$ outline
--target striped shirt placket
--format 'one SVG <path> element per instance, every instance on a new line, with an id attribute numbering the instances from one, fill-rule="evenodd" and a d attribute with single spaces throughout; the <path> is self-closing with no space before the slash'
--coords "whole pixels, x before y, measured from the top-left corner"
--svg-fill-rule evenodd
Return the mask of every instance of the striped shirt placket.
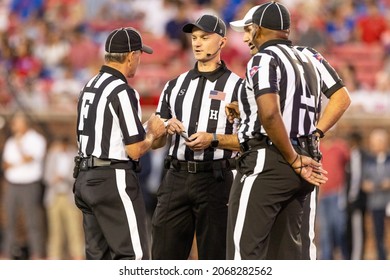
<path id="1" fill-rule="evenodd" d="M 198 131 L 210 132 L 208 133 L 216 132 L 220 134 L 229 133 L 233 133 L 233 125 L 227 121 L 224 110 L 224 106 L 234 100 L 237 100 L 237 92 L 242 81 L 239 77 L 224 67 L 208 78 L 194 69 L 180 75 L 176 78 L 168 82 L 161 97 L 156 111 L 162 118 L 167 119 L 175 117 L 182 122 L 189 136 Z M 223 158 L 230 158 L 233 153 L 227 153 L 218 149 L 207 148 L 206 150 L 195 152 L 184 145 L 184 139 L 174 134 L 172 140 L 169 150 L 169 154 L 178 159 L 183 160 L 199 160 L 206 161 Z M 212 90 L 217 96 L 222 93 L 226 99 L 222 101 L 211 97 Z"/>

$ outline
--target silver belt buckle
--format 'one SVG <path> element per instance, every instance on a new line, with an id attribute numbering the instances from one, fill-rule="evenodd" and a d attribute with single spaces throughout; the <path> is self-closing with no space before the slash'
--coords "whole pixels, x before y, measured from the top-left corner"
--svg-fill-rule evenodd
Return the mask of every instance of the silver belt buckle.
<path id="1" fill-rule="evenodd" d="M 196 165 L 197 163 L 193 161 L 188 161 L 187 164 L 187 169 L 189 173 L 196 173 L 197 171 Z"/>

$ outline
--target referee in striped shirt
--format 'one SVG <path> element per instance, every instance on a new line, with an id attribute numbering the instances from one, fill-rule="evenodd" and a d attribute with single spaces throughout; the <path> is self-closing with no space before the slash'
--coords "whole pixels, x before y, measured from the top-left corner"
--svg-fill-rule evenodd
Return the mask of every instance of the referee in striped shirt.
<path id="1" fill-rule="evenodd" d="M 100 72 L 89 81 L 82 90 L 78 104 L 77 133 L 79 149 L 79 155 L 75 160 L 75 200 L 77 205 L 83 213 L 83 225 L 85 234 L 87 259 L 150 259 L 149 235 L 147 234 L 145 206 L 139 185 L 137 175 L 138 160 L 152 145 L 154 140 L 166 133 L 163 122 L 158 116 L 152 115 L 147 123 L 146 133 L 141 122 L 141 111 L 138 92 L 127 84 L 127 78 L 132 78 L 135 74 L 143 52 L 151 54 L 153 50 L 142 43 L 141 35 L 133 28 L 119 28 L 110 33 L 105 44 L 105 64 L 101 67 Z"/>
<path id="2" fill-rule="evenodd" d="M 169 150 L 165 163 L 167 172 L 159 188 L 157 195 L 158 201 L 152 221 L 152 259 L 188 259 L 195 232 L 199 259 L 226 259 L 226 249 L 227 204 L 233 177 L 234 158 L 239 148 L 236 132 L 237 125 L 228 121 L 225 112 L 225 105 L 237 99 L 237 93 L 242 83 L 242 79 L 228 69 L 220 57 L 221 50 L 226 44 L 226 25 L 221 19 L 213 15 L 203 15 L 194 23 L 187 24 L 183 28 L 184 33 L 191 33 L 193 53 L 197 61 L 194 68 L 180 75 L 167 83 L 161 95 L 157 111 L 166 122 L 168 132 L 170 136 L 168 140 Z"/>
<path id="3" fill-rule="evenodd" d="M 247 66 L 245 90 L 241 91 L 239 102 L 241 120 L 238 135 L 243 152 L 238 160 L 237 173 L 231 191 L 229 203 L 227 246 L 227 259 L 301 259 L 302 252 L 300 231 L 304 201 L 314 188 L 327 181 L 326 172 L 320 165 L 319 138 L 339 120 L 350 104 L 349 94 L 338 75 L 320 54 L 311 48 L 294 46 L 288 39 L 290 28 L 290 13 L 284 6 L 275 2 L 269 2 L 260 6 L 252 15 L 252 24 L 248 26 L 251 34 L 251 40 L 259 52 L 251 58 Z M 330 99 L 320 119 L 321 93 Z"/>
<path id="4" fill-rule="evenodd" d="M 317 256 L 317 249 L 314 242 L 315 236 L 314 232 L 315 226 L 316 210 L 318 187 L 316 187 L 304 201 L 302 221 L 300 232 L 301 232 L 302 250 L 302 260 L 314 260 Z M 259 51 L 252 42 L 251 28 L 252 22 L 252 17 L 254 13 L 261 5 L 257 5 L 248 10 L 248 11 L 242 19 L 230 22 L 230 25 L 234 31 L 243 33 L 243 42 L 248 45 L 249 51 L 251 55 L 255 55 Z M 239 118 L 240 113 L 239 112 L 238 103 L 233 102 L 233 103 L 227 105 L 228 110 L 227 112 L 229 120 L 234 122 L 234 118 Z M 244 117 L 243 121 L 247 123 L 245 125 L 247 128 L 250 122 L 257 122 L 257 118 L 252 118 Z M 239 95 L 239 99 L 246 100 L 246 94 L 245 87 L 243 87 L 242 98 Z M 254 109 L 252 109 L 252 113 L 257 117 L 257 105 L 253 102 Z M 251 110 L 243 110 L 243 116 L 246 116 Z M 275 240 L 275 242 L 279 242 L 279 240 Z M 242 102 L 241 107 L 244 107 Z M 229 111 L 230 109 L 234 111 Z"/>

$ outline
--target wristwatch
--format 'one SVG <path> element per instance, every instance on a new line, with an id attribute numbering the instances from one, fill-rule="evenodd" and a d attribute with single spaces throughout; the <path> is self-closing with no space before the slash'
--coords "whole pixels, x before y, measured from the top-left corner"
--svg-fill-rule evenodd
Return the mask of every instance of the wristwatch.
<path id="1" fill-rule="evenodd" d="M 210 144 L 210 147 L 215 148 L 217 148 L 219 144 L 219 139 L 218 141 L 217 136 L 215 132 L 213 134 L 213 139 Z"/>

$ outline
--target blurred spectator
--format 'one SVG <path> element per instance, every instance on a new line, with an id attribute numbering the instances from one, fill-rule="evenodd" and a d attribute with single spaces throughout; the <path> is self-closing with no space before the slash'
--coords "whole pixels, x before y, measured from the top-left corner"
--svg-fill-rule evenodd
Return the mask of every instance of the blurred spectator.
<path id="1" fill-rule="evenodd" d="M 179 40 L 183 49 L 187 48 L 187 41 L 177 36 L 173 30 L 180 29 L 180 18 L 186 17 L 191 20 L 197 18 L 201 13 L 212 12 L 223 18 L 243 18 L 238 15 L 253 6 L 265 2 L 257 0 L 246 1 L 238 0 L 216 0 L 202 1 L 180 0 L 148 0 L 148 6 L 145 1 L 137 0 L 128 1 L 124 0 L 56 0 L 38 1 L 8 0 L 2 2 L 0 8 L 0 22 L 3 26 L 4 33 L 2 36 L 4 43 L 1 48 L 2 63 L 1 67 L 5 69 L 13 69 L 14 58 L 18 60 L 16 69 L 26 70 L 26 66 L 37 66 L 36 62 L 44 66 L 43 71 L 31 82 L 40 84 L 37 88 L 41 88 L 43 79 L 49 78 L 55 80 L 63 77 L 63 65 L 70 63 L 74 71 L 75 78 L 84 82 L 85 77 L 90 77 L 90 69 L 99 58 L 101 39 L 105 37 L 104 33 L 114 25 L 128 26 L 129 22 L 141 30 L 150 32 L 153 36 L 160 37 L 170 35 L 170 40 L 175 41 Z M 292 37 L 300 44 L 308 45 L 320 50 L 324 48 L 328 50 L 326 42 L 341 43 L 354 41 L 354 34 L 353 29 L 357 15 L 367 13 L 368 8 L 359 1 L 348 0 L 344 1 L 334 0 L 330 1 L 318 0 L 314 1 L 292 0 L 286 2 L 292 9 L 292 16 L 296 18 L 296 33 Z M 247 49 L 236 32 L 229 34 L 229 39 L 223 59 L 230 62 L 237 73 L 244 73 L 245 62 L 249 57 Z M 22 49 L 23 41 L 29 41 L 30 48 L 35 51 L 31 57 L 12 57 L 6 52 Z M 187 58 L 188 51 L 170 60 L 170 64 L 191 65 L 195 62 Z M 388 76 L 385 70 L 380 72 L 377 79 L 380 90 L 388 87 Z M 2 88 L 0 98 L 1 104 L 9 104 L 9 98 Z M 389 9 L 387 2 L 380 1 L 378 5 L 385 9 Z M 385 45 L 387 41 L 385 32 L 381 38 Z M 329 15 L 329 9 L 336 15 L 334 20 Z M 167 66 L 153 65 L 158 73 L 160 67 Z M 6 16 L 1 20 L 1 12 Z M 326 25 L 329 32 L 324 32 Z M 85 51 L 79 53 L 80 48 Z M 367 93 L 362 94 L 365 98 Z"/>
<path id="2" fill-rule="evenodd" d="M 9 19 L 10 7 L 9 2 L 12 0 L 2 0 L 4 1 L 0 1 L 0 33 L 6 31 L 9 25 Z"/>
<path id="3" fill-rule="evenodd" d="M 245 76 L 246 65 L 251 57 L 247 44 L 243 42 L 242 33 L 233 31 L 230 27 L 227 30 L 227 36 L 228 40 L 223 53 L 221 55 L 222 59 L 229 65 L 231 70 L 236 73 L 241 77 L 244 78 Z M 236 14 L 233 20 L 238 20 L 243 19 L 245 15 L 252 7 L 256 6 L 258 1 L 252 0 L 250 1 L 244 1 L 237 9 Z"/>
<path id="4" fill-rule="evenodd" d="M 12 60 L 13 51 L 11 48 L 10 43 L 9 45 L 8 34 L 5 32 L 0 32 L 0 59 L 1 63 L 0 66 L 4 69 L 8 70 L 8 69 L 12 68 L 12 64 L 11 66 Z"/>
<path id="5" fill-rule="evenodd" d="M 329 16 L 326 20 L 326 33 L 331 43 L 336 44 L 342 44 L 354 41 L 354 34 L 355 22 L 354 11 L 351 6 L 351 1 L 341 1 L 335 3 L 331 8 L 330 6 Z"/>
<path id="6" fill-rule="evenodd" d="M 47 210 L 48 234 L 47 255 L 48 259 L 84 259 L 84 243 L 82 225 L 82 216 L 75 204 L 73 193 L 73 185 L 74 181 L 73 176 L 74 158 L 77 154 L 77 149 L 70 142 L 69 137 L 58 137 L 52 144 L 48 152 L 45 164 L 45 181 L 46 187 L 44 199 L 44 204 Z"/>
<path id="7" fill-rule="evenodd" d="M 23 20 L 26 20 L 33 17 L 42 17 L 44 10 L 44 0 L 12 0 L 10 4 L 11 10 L 11 12 L 17 15 L 17 16 Z"/>
<path id="8" fill-rule="evenodd" d="M 176 12 L 175 1 L 163 0 L 149 0 L 146 6 L 144 0 L 133 0 L 131 3 L 133 10 L 142 15 L 142 25 L 141 30 L 144 30 L 145 32 L 149 32 L 158 37 L 165 35 L 165 27 L 168 21 L 174 17 Z M 186 2 L 191 2 L 190 0 Z"/>
<path id="9" fill-rule="evenodd" d="M 359 90 L 363 89 L 363 87 L 359 79 L 358 78 L 356 68 L 354 64 L 350 62 L 343 62 L 337 67 L 338 72 L 344 83 L 351 93 L 353 93 Z"/>
<path id="10" fill-rule="evenodd" d="M 226 22 L 227 19 L 231 20 L 230 19 L 235 16 L 231 15 L 235 7 L 233 6 L 235 5 L 234 0 L 212 0 L 206 5 L 204 5 L 204 8 L 207 8 L 215 12 L 211 14 L 214 14 L 218 16 L 223 20 Z"/>
<path id="11" fill-rule="evenodd" d="M 383 66 L 381 70 L 377 72 L 376 77 L 376 83 L 378 91 L 386 92 L 390 92 L 390 52 L 389 52 L 385 54 L 383 61 Z"/>
<path id="12" fill-rule="evenodd" d="M 9 54 L 6 48 L 5 51 L 5 59 L 9 58 L 9 66 L 6 62 L 2 70 L 5 74 L 6 80 L 3 81 L 8 93 L 12 98 L 8 104 L 9 108 L 16 108 L 21 107 L 35 110 L 47 108 L 47 99 L 45 93 L 39 89 L 40 83 L 40 79 L 39 79 L 42 69 L 42 63 L 33 53 L 34 41 L 24 36 L 20 36 L 14 43 L 18 43 L 13 46 L 9 46 Z M 5 46 L 10 42 L 4 42 Z"/>
<path id="13" fill-rule="evenodd" d="M 141 14 L 134 8 L 133 1 L 123 0 L 113 0 L 107 1 L 98 1 L 99 8 L 95 16 L 95 20 L 117 22 L 128 21 L 132 21 L 137 19 L 142 18 Z M 91 3 L 90 5 L 95 5 L 95 3 Z M 148 7 L 150 5 L 144 5 Z M 132 24 L 128 24 L 132 26 Z M 147 3 L 150 4 L 152 3 Z"/>
<path id="14" fill-rule="evenodd" d="M 155 36 L 166 36 L 173 33 L 164 27 L 171 20 L 184 15 L 194 20 L 205 11 L 212 11 L 225 19 L 240 19 L 253 6 L 266 1 L 259 0 L 132 0 L 2 0 L 0 6 L 0 108 L 3 112 L 12 111 L 21 106 L 31 109 L 35 112 L 48 113 L 50 121 L 51 114 L 59 112 L 71 115 L 73 99 L 77 97 L 79 91 L 78 84 L 95 72 L 94 67 L 100 67 L 100 44 L 105 37 L 104 33 L 114 25 L 137 25 L 142 32 L 147 30 Z M 376 73 L 375 87 L 369 89 L 361 76 L 360 68 L 355 70 L 357 64 L 354 60 L 338 64 L 340 74 L 352 93 L 353 107 L 348 111 L 356 113 L 358 117 L 365 113 L 380 116 L 390 111 L 390 60 L 388 55 L 390 51 L 390 1 L 342 0 L 317 0 L 313 1 L 295 0 L 280 0 L 290 7 L 297 26 L 292 38 L 300 44 L 308 45 L 320 50 L 325 42 L 337 45 L 357 41 L 355 22 L 359 15 L 365 15 L 360 19 L 363 27 L 369 27 L 368 40 L 376 39 L 379 32 L 381 46 L 387 55 L 383 60 L 383 68 Z M 223 57 L 231 66 L 236 73 L 245 73 L 245 65 L 249 58 L 248 47 L 241 41 L 241 33 L 231 32 L 228 27 L 228 40 Z M 169 60 L 169 65 L 153 65 L 153 74 L 163 72 L 174 76 L 174 72 L 180 73 L 185 65 L 193 65 L 192 53 L 189 48 L 189 60 L 177 55 Z M 151 86 L 156 87 L 154 83 L 150 83 L 150 75 L 146 78 L 140 75 L 139 82 L 145 84 L 145 92 L 155 92 L 150 90 Z M 58 35 L 60 43 L 56 48 L 46 43 L 51 32 Z M 376 17 L 386 19 L 386 29 L 382 31 L 381 19 L 376 23 Z M 344 57 L 334 56 L 333 60 L 341 62 Z M 327 51 L 332 51 L 331 45 L 325 44 Z M 372 4 L 374 13 L 368 12 Z M 358 56 L 357 62 L 365 64 Z M 184 49 L 187 42 L 181 41 Z M 180 23 L 175 27 L 181 31 Z M 170 40 L 176 40 L 174 34 Z M 334 15 L 329 17 L 329 10 Z"/>
<path id="15" fill-rule="evenodd" d="M 168 21 L 165 27 L 165 32 L 169 39 L 180 44 L 182 50 L 184 51 L 190 48 L 190 43 L 187 36 L 182 31 L 182 27 L 186 24 L 190 22 L 187 13 L 187 9 L 185 9 L 185 5 L 183 0 L 181 0 L 177 2 L 177 8 L 175 16 Z"/>
<path id="16" fill-rule="evenodd" d="M 311 47 L 315 49 L 320 52 L 325 52 L 327 44 L 329 39 L 326 35 L 325 28 L 325 23 L 323 15 L 321 15 L 322 9 L 326 8 L 319 5 L 317 1 L 298 1 L 294 6 L 292 10 L 292 15 L 295 19 L 295 27 L 293 35 L 298 45 L 303 45 Z"/>
<path id="17" fill-rule="evenodd" d="M 248 2 L 252 2 L 247 0 L 246 1 L 242 0 L 227 0 L 225 6 L 225 7 L 222 11 L 222 17 L 225 22 L 230 22 L 234 20 L 237 12 L 240 8 L 243 3 Z M 255 3 L 252 7 L 259 4 Z"/>
<path id="18" fill-rule="evenodd" d="M 42 64 L 40 60 L 33 54 L 34 41 L 26 38 L 22 38 L 12 51 L 14 51 L 13 56 L 14 56 L 12 70 L 15 75 L 19 78 L 23 80 L 28 79 L 32 81 L 35 79 L 39 78 L 42 68 Z"/>
<path id="19" fill-rule="evenodd" d="M 385 243 L 386 231 L 385 227 L 386 209 L 390 202 L 390 154 L 388 150 L 388 134 L 386 130 L 382 129 L 374 129 L 369 136 L 369 144 L 371 155 L 364 164 L 363 181 L 363 191 L 367 192 L 368 198 L 367 205 L 372 217 L 374 234 L 375 235 L 377 259 L 382 260 L 387 259 L 387 252 Z"/>
<path id="20" fill-rule="evenodd" d="M 70 31 L 83 23 L 85 19 L 85 10 L 89 7 L 85 7 L 85 0 L 45 0 L 45 10 L 44 17 L 45 21 L 52 24 L 61 26 L 62 30 Z"/>
<path id="21" fill-rule="evenodd" d="M 86 8 L 84 11 L 85 13 L 84 15 L 87 22 L 90 22 L 94 20 L 100 16 L 99 12 L 101 11 L 103 6 L 107 4 L 107 0 L 82 0 L 83 3 Z"/>
<path id="22" fill-rule="evenodd" d="M 196 4 L 203 5 L 209 5 L 210 4 L 212 0 L 194 0 L 198 3 Z"/>
<path id="23" fill-rule="evenodd" d="M 346 191 L 347 203 L 347 230 L 346 237 L 348 249 L 348 259 L 357 260 L 362 260 L 364 257 L 366 235 L 365 228 L 366 198 L 366 194 L 362 188 L 362 183 L 363 165 L 367 158 L 367 153 L 363 147 L 363 137 L 361 133 L 357 131 L 352 131 L 347 137 L 350 150 L 350 160 L 347 166 L 347 187 Z"/>
<path id="24" fill-rule="evenodd" d="M 68 65 L 63 65 L 63 74 L 59 78 L 54 80 L 51 85 L 50 90 L 50 95 L 49 97 L 51 108 L 65 112 L 71 113 L 75 110 L 79 94 L 84 84 L 74 76 L 74 72 L 72 68 Z"/>
<path id="25" fill-rule="evenodd" d="M 87 68 L 95 62 L 93 61 L 99 60 L 99 46 L 93 41 L 91 37 L 86 31 L 84 26 L 78 26 L 70 32 L 68 38 L 70 45 L 68 56 L 66 59 L 66 65 L 71 67 L 72 71 L 74 71 L 74 76 L 78 77 L 82 77 Z"/>
<path id="26" fill-rule="evenodd" d="M 11 126 L 12 135 L 7 139 L 4 147 L 2 163 L 6 182 L 3 202 L 5 214 L 5 221 L 3 251 L 3 257 L 7 259 L 12 258 L 14 254 L 13 249 L 18 246 L 16 239 L 18 235 L 16 227 L 20 218 L 19 211 L 21 212 L 27 235 L 28 247 L 31 259 L 42 259 L 45 257 L 44 242 L 44 227 L 42 197 L 42 192 L 43 164 L 46 151 L 46 140 L 43 136 L 33 129 L 27 117 L 24 113 L 17 112 L 13 117 L 10 124 Z"/>
<path id="27" fill-rule="evenodd" d="M 12 109 L 23 108 L 30 111 L 45 111 L 48 107 L 48 97 L 44 89 L 45 83 L 40 80 L 36 81 L 32 79 L 28 79 L 24 80 L 18 79 L 20 80 L 14 80 L 14 83 L 12 84 L 14 92 L 13 93 L 13 99 L 9 107 Z"/>
<path id="28" fill-rule="evenodd" d="M 385 18 L 379 9 L 378 1 L 374 0 L 366 0 L 367 13 L 361 16 L 357 19 L 356 26 L 356 32 L 358 40 L 364 43 L 380 43 L 382 34 L 386 31 L 387 27 L 387 23 Z"/>
<path id="29" fill-rule="evenodd" d="M 345 234 L 346 234 L 346 220 L 345 175 L 345 171 L 349 157 L 349 148 L 345 141 L 336 135 L 334 129 L 328 131 L 326 137 L 321 140 L 321 151 L 323 155 L 322 162 L 324 169 L 328 171 L 328 181 L 319 188 L 318 216 L 319 224 L 320 252 L 320 259 L 324 260 L 339 259 L 346 259 L 347 257 Z"/>
<path id="30" fill-rule="evenodd" d="M 65 59 L 69 56 L 70 48 L 70 42 L 65 40 L 62 31 L 59 26 L 48 24 L 45 31 L 45 40 L 37 45 L 35 51 L 35 55 L 42 61 L 44 69 L 42 70 L 44 71 L 43 76 L 47 78 L 56 78 L 59 74 L 61 70 L 61 66 Z"/>
<path id="31" fill-rule="evenodd" d="M 157 191 L 162 179 L 164 175 L 164 160 L 166 156 L 168 150 L 168 146 L 162 148 L 154 150 L 150 150 L 141 160 L 142 168 L 141 175 L 144 171 L 145 165 L 147 163 L 145 173 L 147 172 L 147 176 L 145 176 L 140 184 L 142 186 L 145 196 L 145 202 L 148 213 L 152 216 L 154 210 L 157 203 Z"/>
<path id="32" fill-rule="evenodd" d="M 383 46 L 386 54 L 389 55 L 390 53 L 390 8 L 387 8 L 384 14 L 384 15 L 386 22 L 386 29 L 382 32 L 381 37 L 381 42 L 380 42 Z"/>
<path id="33" fill-rule="evenodd" d="M 297 40 L 299 45 L 303 45 L 311 47 L 315 49 L 320 52 L 324 52 L 328 43 L 328 39 L 323 31 L 323 27 L 321 27 L 322 22 L 319 22 L 317 17 L 311 13 L 307 13 L 303 11 L 304 15 L 304 19 L 300 21 L 300 34 Z"/>

